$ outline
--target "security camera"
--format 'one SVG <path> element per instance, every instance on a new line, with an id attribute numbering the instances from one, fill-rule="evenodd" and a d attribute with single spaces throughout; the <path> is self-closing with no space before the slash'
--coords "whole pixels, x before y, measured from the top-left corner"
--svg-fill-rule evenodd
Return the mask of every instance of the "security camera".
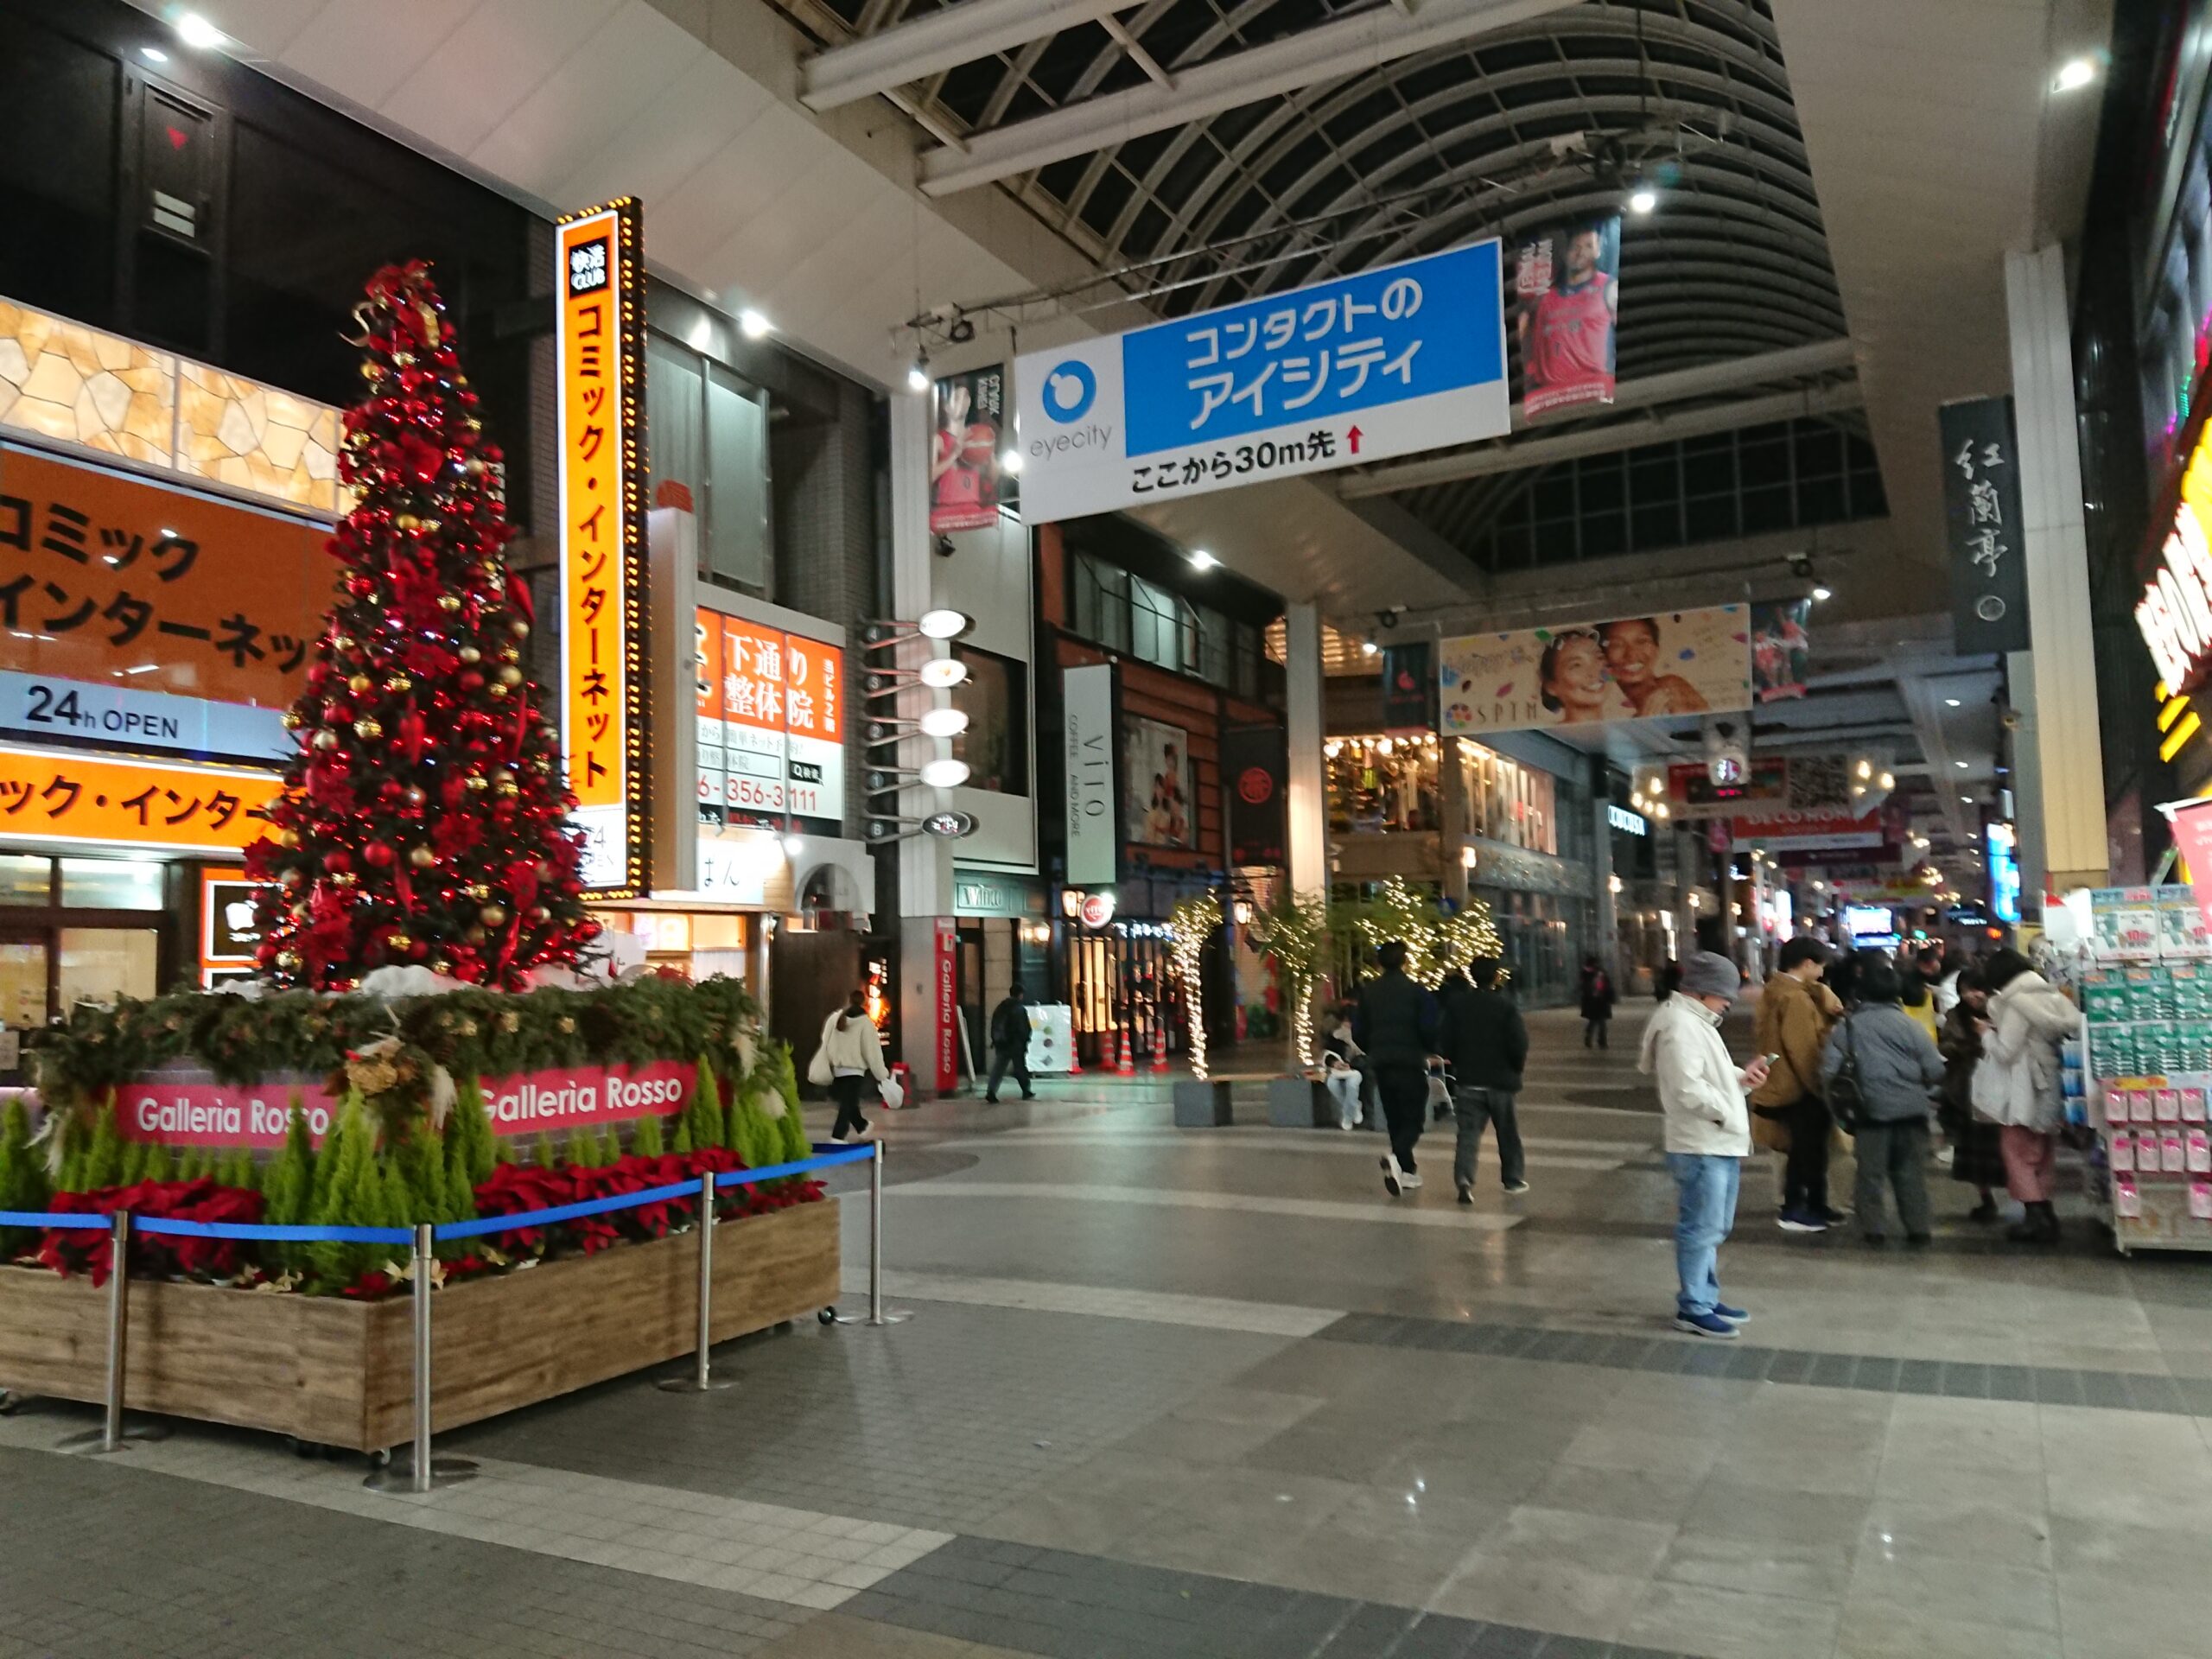
<path id="1" fill-rule="evenodd" d="M 1387 608 L 1377 613 L 1377 624 L 1385 630 L 1393 629 L 1398 626 L 1401 620 L 1401 613 L 1396 608 Z"/>
<path id="2" fill-rule="evenodd" d="M 950 342 L 956 344 L 964 344 L 972 340 L 976 334 L 974 322 L 965 315 L 956 317 L 948 329 L 948 337 Z"/>
<path id="3" fill-rule="evenodd" d="M 1801 578 L 1808 577 L 1812 572 L 1812 558 L 1808 552 L 1801 550 L 1787 555 L 1787 562 L 1793 575 Z"/>

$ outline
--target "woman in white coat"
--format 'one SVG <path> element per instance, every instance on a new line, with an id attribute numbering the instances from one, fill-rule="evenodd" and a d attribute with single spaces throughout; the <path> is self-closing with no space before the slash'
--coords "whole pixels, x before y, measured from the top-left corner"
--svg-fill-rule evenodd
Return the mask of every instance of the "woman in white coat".
<path id="1" fill-rule="evenodd" d="M 2060 1044 L 2080 1031 L 2082 1018 L 2074 1004 L 2041 976 L 2021 954 L 2007 950 L 1995 953 L 1983 972 L 1990 990 L 1983 1052 L 1970 1086 L 1975 1114 L 1999 1125 L 2000 1148 L 2010 1195 L 2024 1204 L 2024 1219 L 2008 1232 L 2014 1242 L 2050 1243 L 2060 1233 L 2052 1198 L 2056 1135 L 2063 1119 Z"/>
<path id="2" fill-rule="evenodd" d="M 831 1140 L 836 1142 L 869 1138 L 874 1132 L 860 1109 L 863 1086 L 872 1077 L 879 1084 L 888 1078 L 880 1040 L 866 1012 L 862 992 L 854 989 L 846 1006 L 825 1019 L 819 1051 L 810 1066 L 810 1080 L 828 1084 L 838 1109 Z"/>

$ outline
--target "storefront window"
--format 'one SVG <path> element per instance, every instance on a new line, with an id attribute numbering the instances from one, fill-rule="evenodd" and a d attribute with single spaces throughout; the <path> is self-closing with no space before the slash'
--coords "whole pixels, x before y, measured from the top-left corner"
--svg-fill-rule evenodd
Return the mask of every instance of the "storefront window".
<path id="1" fill-rule="evenodd" d="M 60 1007 L 65 1011 L 83 1001 L 111 1002 L 119 997 L 148 998 L 156 994 L 158 934 L 152 929 L 65 928 L 59 930 L 59 996 Z"/>
<path id="2" fill-rule="evenodd" d="M 51 902 L 52 860 L 40 856 L 0 855 L 0 905 L 44 906 Z"/>
<path id="3" fill-rule="evenodd" d="M 1352 737 L 1330 740 L 1324 747 L 1331 828 L 1340 833 L 1379 833 L 1435 831 L 1442 827 L 1438 784 L 1436 738 Z"/>
<path id="4" fill-rule="evenodd" d="M 1466 740 L 1459 740 L 1459 760 L 1470 814 L 1471 833 L 1499 842 L 1553 855 L 1558 855 L 1556 783 L 1552 774 L 1524 766 Z"/>
<path id="5" fill-rule="evenodd" d="M 163 866 L 158 862 L 99 859 L 66 859 L 61 860 L 60 902 L 64 907 L 157 911 L 163 908 L 162 887 Z"/>
<path id="6" fill-rule="evenodd" d="M 760 595 L 767 593 L 769 545 L 766 418 L 764 397 L 757 390 L 696 352 L 657 335 L 650 337 L 647 384 L 649 460 L 654 486 L 676 481 L 690 493 L 698 528 L 700 574 L 708 580 Z"/>
<path id="7" fill-rule="evenodd" d="M 969 715 L 969 728 L 952 741 L 952 754 L 969 766 L 969 787 L 1019 795 L 1028 794 L 1026 669 L 1020 663 L 976 648 L 957 644 L 953 654 L 968 670 L 967 678 L 951 690 L 951 704 Z"/>

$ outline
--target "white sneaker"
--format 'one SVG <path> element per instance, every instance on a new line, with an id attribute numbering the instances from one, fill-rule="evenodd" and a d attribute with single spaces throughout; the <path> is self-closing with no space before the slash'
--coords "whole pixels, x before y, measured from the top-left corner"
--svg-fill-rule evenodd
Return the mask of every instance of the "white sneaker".
<path id="1" fill-rule="evenodd" d="M 855 1142 L 869 1141 L 878 1138 L 878 1132 L 873 1123 L 863 1123 L 861 1127 L 852 1135 L 851 1138 Z"/>
<path id="2" fill-rule="evenodd" d="M 1409 1190 L 1421 1188 L 1422 1182 L 1421 1177 L 1418 1173 L 1402 1172 L 1400 1178 L 1402 1186 Z"/>
<path id="3" fill-rule="evenodd" d="M 830 1139 L 831 1144 L 843 1145 L 848 1143 L 848 1135 L 842 1132 L 833 1132 Z"/>
<path id="4" fill-rule="evenodd" d="M 1408 1179 L 1404 1175 L 1394 1154 L 1385 1154 L 1381 1161 L 1386 1191 L 1394 1198 L 1399 1196 Z"/>

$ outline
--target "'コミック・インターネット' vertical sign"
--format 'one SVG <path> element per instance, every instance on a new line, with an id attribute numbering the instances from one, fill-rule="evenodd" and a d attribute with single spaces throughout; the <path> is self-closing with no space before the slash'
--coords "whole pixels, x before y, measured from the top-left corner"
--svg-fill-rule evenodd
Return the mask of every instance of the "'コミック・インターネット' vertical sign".
<path id="1" fill-rule="evenodd" d="M 563 628 L 561 702 L 569 781 L 577 800 L 574 820 L 587 837 L 580 875 L 588 895 L 635 897 L 648 887 L 647 757 L 642 667 L 645 640 L 643 274 L 640 206 L 632 197 L 563 219 L 557 228 L 560 594 Z"/>

